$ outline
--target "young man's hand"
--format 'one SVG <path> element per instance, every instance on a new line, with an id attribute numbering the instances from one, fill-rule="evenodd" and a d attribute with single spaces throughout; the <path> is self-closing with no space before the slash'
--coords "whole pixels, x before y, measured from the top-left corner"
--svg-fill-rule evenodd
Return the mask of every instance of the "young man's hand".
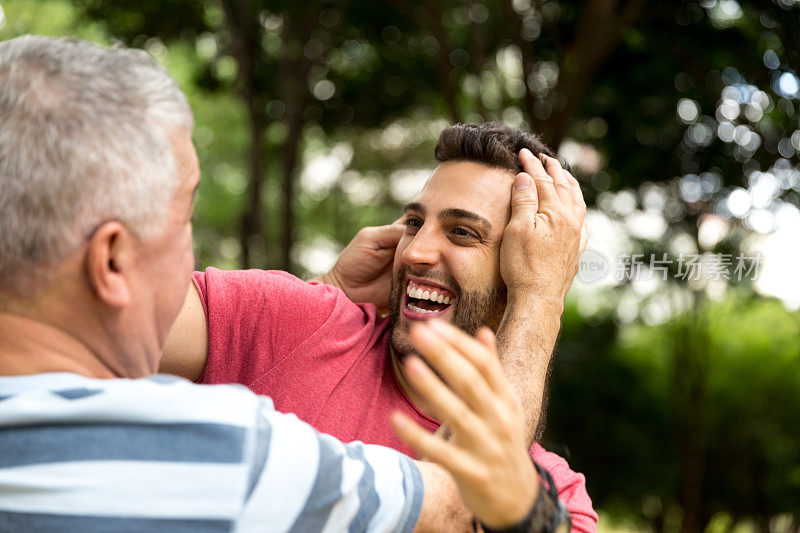
<path id="1" fill-rule="evenodd" d="M 398 436 L 418 453 L 449 471 L 458 485 L 463 500 L 483 523 L 494 528 L 510 526 L 522 520 L 532 507 L 539 490 L 538 477 L 528 454 L 522 409 L 504 378 L 497 356 L 494 336 L 488 328 L 481 328 L 474 339 L 446 322 L 434 321 L 413 324 L 411 331 L 412 341 L 421 355 L 436 373 L 419 357 L 411 356 L 404 362 L 407 379 L 452 431 L 451 439 L 445 441 L 426 431 L 408 417 L 398 412 L 393 414 L 392 425 Z"/>
<path id="2" fill-rule="evenodd" d="M 396 247 L 405 229 L 403 225 L 396 222 L 389 225 L 362 228 L 340 254 L 335 264 L 329 272 L 315 279 L 342 289 L 351 301 L 362 303 L 373 303 L 382 314 L 388 312 L 392 265 Z"/>

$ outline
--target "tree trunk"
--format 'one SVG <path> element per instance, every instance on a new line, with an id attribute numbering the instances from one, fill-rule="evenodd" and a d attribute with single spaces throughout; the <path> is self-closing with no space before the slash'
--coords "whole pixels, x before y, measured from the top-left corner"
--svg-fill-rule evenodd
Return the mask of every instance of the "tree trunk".
<path id="1" fill-rule="evenodd" d="M 251 248 L 255 242 L 265 243 L 261 213 L 261 189 L 264 171 L 263 136 L 266 121 L 262 108 L 259 104 L 259 94 L 256 82 L 256 72 L 259 61 L 257 55 L 260 48 L 258 41 L 259 31 L 257 23 L 257 12 L 252 0 L 221 0 L 232 41 L 239 72 L 239 91 L 247 111 L 250 134 L 250 145 L 248 153 L 248 169 L 247 198 L 244 211 L 241 216 L 239 237 L 241 249 L 241 264 L 244 269 L 259 265 L 252 265 Z"/>
<path id="2" fill-rule="evenodd" d="M 573 41 L 559 62 L 559 78 L 553 94 L 563 96 L 554 102 L 552 114 L 547 119 L 534 122 L 534 129 L 539 132 L 550 146 L 556 150 L 564 138 L 573 119 L 580 107 L 593 76 L 602 63 L 619 44 L 623 31 L 639 16 L 645 0 L 629 0 L 618 16 L 617 13 L 619 0 L 591 0 L 585 4 Z"/>
<path id="3" fill-rule="evenodd" d="M 452 67 L 450 60 L 453 50 L 451 42 L 442 21 L 442 11 L 438 1 L 431 0 L 426 3 L 425 9 L 416 11 L 422 27 L 426 27 L 437 40 L 440 48 L 435 60 L 435 69 L 438 87 L 449 114 L 450 123 L 456 123 L 461 121 L 461 115 L 458 105 L 456 87 L 451 78 Z"/>
<path id="4" fill-rule="evenodd" d="M 754 529 L 756 533 L 770 533 L 770 516 L 766 516 L 762 515 L 757 517 Z"/>
<path id="5" fill-rule="evenodd" d="M 514 43 L 520 50 L 522 60 L 523 80 L 525 87 L 525 92 L 523 102 L 525 113 L 528 120 L 528 124 L 533 125 L 535 120 L 535 98 L 528 83 L 528 78 L 532 71 L 535 58 L 533 52 L 532 44 L 526 41 L 523 34 L 523 20 L 519 14 L 514 10 L 511 0 L 506 0 L 502 2 L 505 21 L 511 29 L 512 38 Z"/>
<path id="6" fill-rule="evenodd" d="M 283 147 L 284 160 L 282 182 L 282 187 L 284 206 L 282 221 L 283 232 L 281 242 L 281 258 L 280 269 L 288 271 L 293 271 L 292 250 L 294 245 L 295 223 L 294 207 L 295 191 L 295 185 L 300 148 L 304 123 L 303 112 L 307 98 L 299 94 L 286 101 L 288 134 Z"/>
<path id="7" fill-rule="evenodd" d="M 288 132 L 281 149 L 282 157 L 282 188 L 284 207 L 282 214 L 281 254 L 279 268 L 293 272 L 292 252 L 296 225 L 294 210 L 295 196 L 295 184 L 303 131 L 305 125 L 304 110 L 310 99 L 310 91 L 308 85 L 308 73 L 313 61 L 304 53 L 304 48 L 315 26 L 316 14 L 311 10 L 305 8 L 300 4 L 284 11 L 284 24 L 283 35 L 287 50 L 280 60 L 279 67 L 281 94 L 285 109 L 284 116 Z"/>
<path id="8" fill-rule="evenodd" d="M 708 328 L 703 313 L 702 296 L 696 291 L 694 295 L 695 303 L 694 320 L 688 317 L 683 327 L 682 346 L 677 350 L 674 368 L 674 383 L 676 426 L 678 430 L 678 440 L 681 452 L 681 465 L 682 479 L 680 500 L 683 508 L 682 532 L 687 533 L 702 533 L 707 522 L 703 494 L 703 485 L 705 474 L 706 441 L 705 436 L 705 409 L 709 356 Z"/>
<path id="9" fill-rule="evenodd" d="M 261 196 L 264 168 L 264 163 L 262 147 L 265 122 L 260 113 L 251 111 L 249 119 L 251 140 L 248 159 L 249 175 L 246 194 L 247 198 L 245 210 L 241 222 L 240 241 L 242 253 L 242 268 L 246 269 L 263 265 L 254 265 L 252 260 L 251 247 L 258 245 L 264 247 L 264 254 L 268 255 L 265 236 L 263 230 Z"/>
<path id="10" fill-rule="evenodd" d="M 469 39 L 471 72 L 480 80 L 482 74 L 486 63 L 486 48 L 487 50 L 486 37 L 482 25 L 473 21 L 471 21 L 468 35 Z M 485 121 L 490 119 L 488 110 L 486 108 L 482 99 L 479 94 L 476 100 L 476 111 Z M 483 5 L 476 1 L 471 1 L 466 4 L 471 9 L 477 5 Z"/>

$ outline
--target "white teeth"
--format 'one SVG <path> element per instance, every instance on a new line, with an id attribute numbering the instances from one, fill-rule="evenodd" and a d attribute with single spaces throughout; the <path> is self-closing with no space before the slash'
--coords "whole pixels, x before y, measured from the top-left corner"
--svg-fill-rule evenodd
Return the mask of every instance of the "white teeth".
<path id="1" fill-rule="evenodd" d="M 439 303 L 450 304 L 451 298 L 434 290 L 433 291 L 412 286 L 409 282 L 406 291 L 407 295 L 412 298 L 429 300 L 430 301 Z"/>
<path id="2" fill-rule="evenodd" d="M 423 309 L 412 304 L 409 304 L 408 307 L 413 311 L 424 314 L 425 313 L 430 313 L 434 311 L 432 311 Z"/>

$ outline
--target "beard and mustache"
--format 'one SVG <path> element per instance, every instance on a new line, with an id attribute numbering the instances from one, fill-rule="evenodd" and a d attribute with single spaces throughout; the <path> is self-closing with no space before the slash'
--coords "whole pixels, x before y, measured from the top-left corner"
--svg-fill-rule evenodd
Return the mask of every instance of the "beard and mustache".
<path id="1" fill-rule="evenodd" d="M 497 280 L 483 291 L 463 291 L 453 276 L 448 273 L 436 272 L 430 269 L 420 269 L 409 273 L 416 276 L 437 281 L 454 291 L 457 297 L 455 302 L 451 304 L 452 310 L 451 324 L 473 336 L 480 327 L 486 326 L 496 332 L 504 313 L 507 301 L 507 289 L 501 281 Z M 408 338 L 409 323 L 400 323 L 403 298 L 406 289 L 404 280 L 410 269 L 404 264 L 392 276 L 390 293 L 391 347 L 400 361 L 413 354 L 419 355 Z"/>

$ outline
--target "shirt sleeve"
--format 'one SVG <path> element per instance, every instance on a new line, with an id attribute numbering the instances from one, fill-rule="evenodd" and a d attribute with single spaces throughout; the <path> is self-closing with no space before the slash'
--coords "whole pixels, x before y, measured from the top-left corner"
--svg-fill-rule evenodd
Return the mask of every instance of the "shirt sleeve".
<path id="1" fill-rule="evenodd" d="M 195 272 L 193 279 L 206 313 L 209 342 L 209 354 L 205 371 L 199 381 L 205 383 L 252 383 L 284 358 L 298 353 L 310 358 L 317 354 L 322 336 L 331 328 L 332 318 L 336 317 L 337 330 L 346 331 L 363 326 L 366 311 L 352 302 L 337 288 L 319 283 L 303 281 L 285 272 L 256 270 L 222 270 L 210 268 L 203 272 Z"/>
<path id="2" fill-rule="evenodd" d="M 412 532 L 422 507 L 423 485 L 419 470 L 412 460 L 396 451 L 377 446 L 365 445 L 359 442 L 343 444 L 329 435 L 320 434 L 294 416 L 275 412 L 268 401 L 262 405 L 256 421 L 257 430 L 251 455 L 251 468 L 245 505 L 238 525 L 241 530 L 262 530 L 267 524 L 270 531 L 303 532 L 326 531 L 389 531 Z"/>
<path id="3" fill-rule="evenodd" d="M 547 451 L 537 444 L 531 447 L 531 455 L 535 461 L 547 470 L 553 478 L 561 500 L 570 514 L 572 522 L 572 530 L 579 533 L 597 533 L 598 516 L 594 509 L 586 488 L 585 477 L 581 474 L 571 470 L 566 460 L 556 454 Z"/>

